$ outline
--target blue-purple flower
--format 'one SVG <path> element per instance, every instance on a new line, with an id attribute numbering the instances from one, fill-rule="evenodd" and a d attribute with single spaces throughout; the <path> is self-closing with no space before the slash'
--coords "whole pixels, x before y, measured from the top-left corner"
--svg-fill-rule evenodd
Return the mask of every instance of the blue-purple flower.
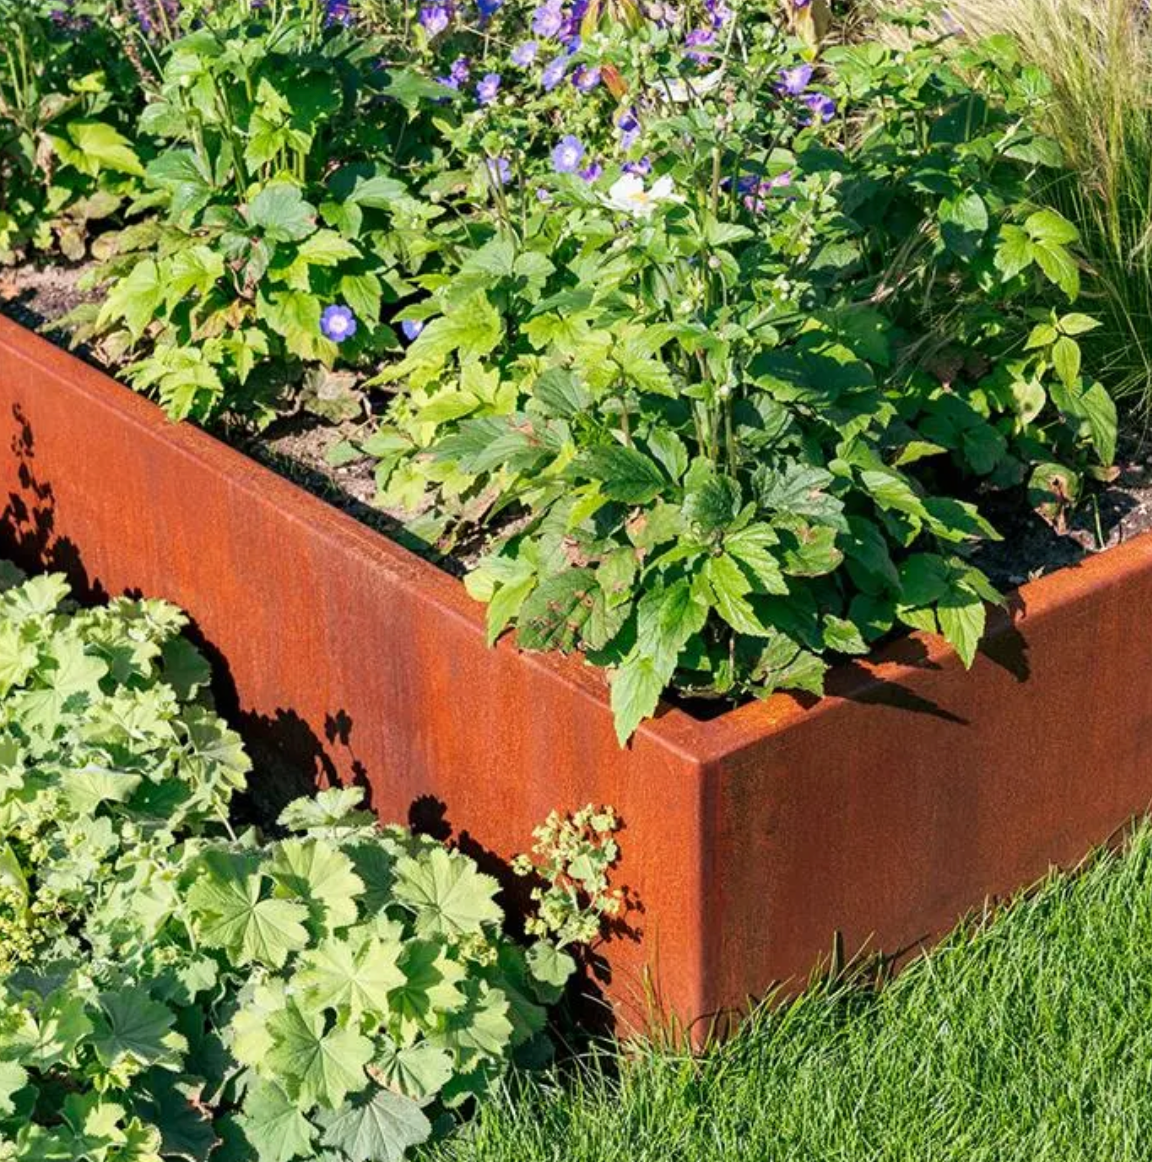
<path id="1" fill-rule="evenodd" d="M 569 63 L 567 57 L 562 56 L 554 58 L 541 72 L 541 85 L 546 92 L 551 91 L 559 85 L 565 76 Z"/>
<path id="2" fill-rule="evenodd" d="M 600 83 L 601 71 L 598 66 L 591 66 L 579 65 L 574 71 L 571 79 L 574 87 L 582 93 L 589 93 Z"/>
<path id="3" fill-rule="evenodd" d="M 585 182 L 590 184 L 595 182 L 602 176 L 603 170 L 603 165 L 595 160 L 586 167 L 579 171 L 579 175 Z"/>
<path id="4" fill-rule="evenodd" d="M 488 73 L 483 76 L 476 86 L 476 99 L 482 105 L 491 104 L 497 98 L 501 82 L 501 75 L 494 73 Z"/>
<path id="5" fill-rule="evenodd" d="M 532 22 L 532 29 L 539 36 L 546 38 L 553 38 L 557 36 L 564 23 L 564 17 L 562 9 L 562 0 L 547 0 L 535 10 Z"/>
<path id="6" fill-rule="evenodd" d="M 481 19 L 481 23 L 488 21 L 500 8 L 505 0 L 476 0 L 478 9 Z"/>
<path id="7" fill-rule="evenodd" d="M 420 334 L 424 328 L 424 322 L 420 320 L 401 320 L 401 329 L 404 335 L 410 342 L 415 340 Z"/>
<path id="8" fill-rule="evenodd" d="M 562 138 L 552 151 L 552 164 L 557 173 L 573 173 L 577 171 L 584 156 L 585 148 L 579 138 L 572 134 L 568 134 Z"/>
<path id="9" fill-rule="evenodd" d="M 806 90 L 811 80 L 814 70 L 812 65 L 805 63 L 780 70 L 776 88 L 778 92 L 792 96 L 801 96 Z"/>
<path id="10" fill-rule="evenodd" d="M 722 0 L 705 0 L 705 7 L 710 16 L 714 28 L 719 29 L 725 26 L 731 19 L 733 15 L 732 9 Z"/>
<path id="11" fill-rule="evenodd" d="M 419 23 L 424 27 L 429 37 L 433 38 L 448 28 L 453 14 L 451 6 L 440 3 L 434 3 L 425 6 L 420 9 L 418 16 Z"/>
<path id="12" fill-rule="evenodd" d="M 822 122 L 826 123 L 832 120 L 837 111 L 836 103 L 833 98 L 821 93 L 806 93 L 801 99 Z M 806 117 L 800 122 L 805 125 L 813 124 L 813 117 Z"/>
<path id="13" fill-rule="evenodd" d="M 507 159 L 503 157 L 497 158 L 486 158 L 487 171 L 492 182 L 500 186 L 506 185 L 511 178 L 511 166 Z"/>
<path id="14" fill-rule="evenodd" d="M 707 51 L 700 51 L 715 44 L 715 33 L 713 29 L 698 28 L 689 31 L 685 38 L 685 45 L 687 49 L 687 57 L 700 65 L 708 62 L 712 54 Z"/>
<path id="15" fill-rule="evenodd" d="M 641 124 L 633 108 L 622 112 L 615 123 L 621 132 L 621 148 L 628 151 L 635 143 L 641 133 Z"/>
<path id="16" fill-rule="evenodd" d="M 766 205 L 765 196 L 774 190 L 791 185 L 792 171 L 784 171 L 773 177 L 766 179 L 758 175 L 747 175 L 741 178 L 737 185 L 738 192 L 743 195 L 742 200 L 746 209 L 755 214 L 763 213 Z"/>
<path id="17" fill-rule="evenodd" d="M 355 316 L 351 309 L 343 305 L 334 304 L 327 307 L 321 315 L 320 326 L 322 334 L 330 340 L 338 344 L 351 337 L 356 333 L 358 324 Z"/>
<path id="18" fill-rule="evenodd" d="M 648 176 L 652 169 L 652 163 L 650 157 L 645 156 L 637 160 L 626 162 L 622 168 L 624 173 L 642 177 Z"/>
<path id="19" fill-rule="evenodd" d="M 529 67 L 536 58 L 538 47 L 537 42 L 533 40 L 528 40 L 515 47 L 510 55 L 511 62 L 521 68 Z"/>
<path id="20" fill-rule="evenodd" d="M 468 57 L 460 56 L 452 64 L 449 74 L 438 78 L 440 83 L 454 89 L 458 89 L 469 80 L 471 63 Z"/>
<path id="21" fill-rule="evenodd" d="M 325 22 L 329 25 L 337 24 L 350 25 L 354 18 L 351 7 L 350 0 L 326 0 L 325 7 Z"/>

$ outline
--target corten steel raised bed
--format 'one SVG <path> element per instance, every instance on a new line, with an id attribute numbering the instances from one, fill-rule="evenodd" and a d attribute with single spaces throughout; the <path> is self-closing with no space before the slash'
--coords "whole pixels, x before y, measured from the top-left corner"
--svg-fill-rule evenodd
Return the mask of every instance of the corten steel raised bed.
<path id="1" fill-rule="evenodd" d="M 939 640 L 915 636 L 886 650 L 874 663 L 837 671 L 833 696 L 807 707 L 786 694 L 703 721 L 669 707 L 622 751 L 615 741 L 603 677 L 577 660 L 485 647 L 482 612 L 453 577 L 189 425 L 175 426 L 144 399 L 7 320 L 0 320 L 0 418 L 12 447 L 0 473 L 1 551 L 65 567 L 90 589 L 143 591 L 183 605 L 225 663 L 242 716 L 260 742 L 312 776 L 367 779 L 378 812 L 395 819 L 441 815 L 457 836 L 502 858 L 528 845 L 530 829 L 552 808 L 611 802 L 626 820 L 619 876 L 644 908 L 630 917 L 634 933 L 608 942 L 609 994 L 625 1024 L 645 1016 L 646 976 L 665 1011 L 692 1020 L 737 1005 L 779 980 L 801 980 L 833 946 L 901 953 L 940 934 L 972 906 L 1036 880 L 1052 864 L 1070 864 L 1152 801 L 1152 536 L 1022 587 L 969 674 Z"/>

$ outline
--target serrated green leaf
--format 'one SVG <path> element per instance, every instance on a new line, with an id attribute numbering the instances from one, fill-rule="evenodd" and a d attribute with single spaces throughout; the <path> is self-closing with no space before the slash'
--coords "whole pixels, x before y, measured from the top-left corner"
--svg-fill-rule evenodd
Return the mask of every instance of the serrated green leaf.
<path id="1" fill-rule="evenodd" d="M 349 1162 L 401 1162 L 409 1149 L 427 1140 L 431 1135 L 432 1127 L 417 1102 L 406 1096 L 379 1088 L 372 1095 L 355 1100 L 336 1113 L 323 1117 L 324 1133 L 321 1144 L 341 1151 Z M 284 1162 L 261 1157 L 261 1162 Z"/>
<path id="2" fill-rule="evenodd" d="M 500 884 L 492 877 L 479 872 L 474 863 L 461 855 L 450 853 L 443 847 L 437 847 L 417 858 L 405 857 L 396 864 L 395 898 L 414 912 L 416 932 L 423 937 L 436 936 L 454 939 L 483 932 L 485 925 L 500 924 L 504 913 L 495 900 Z"/>
<path id="3" fill-rule="evenodd" d="M 452 1054 L 444 1049 L 425 1042 L 403 1047 L 390 1041 L 377 1059 L 376 1066 L 382 1079 L 390 1088 L 418 1101 L 423 1101 L 437 1094 L 452 1077 L 455 1070 Z"/>
<path id="4" fill-rule="evenodd" d="M 985 627 L 986 614 L 983 601 L 965 588 L 954 588 L 939 600 L 936 610 L 941 633 L 956 650 L 966 668 L 970 668 Z"/>
<path id="5" fill-rule="evenodd" d="M 261 189 L 249 203 L 248 214 L 250 223 L 262 231 L 269 240 L 275 242 L 290 242 L 304 239 L 316 230 L 316 208 L 306 201 L 300 188 L 289 182 L 273 182 Z"/>
<path id="6" fill-rule="evenodd" d="M 220 854 L 207 862 L 208 872 L 200 877 L 188 892 L 188 903 L 196 919 L 201 941 L 209 947 L 222 948 L 240 964 L 261 963 L 277 968 L 283 965 L 289 953 L 307 947 L 308 935 L 303 925 L 308 917 L 308 909 L 299 903 L 264 897 L 265 877 L 247 872 L 245 862 Z"/>
<path id="7" fill-rule="evenodd" d="M 295 1102 L 280 1087 L 268 1082 L 260 1081 L 250 1088 L 245 1099 L 242 1113 L 237 1121 L 246 1138 L 256 1150 L 260 1162 L 291 1162 L 295 1157 L 311 1157 L 316 1131 Z"/>
<path id="8" fill-rule="evenodd" d="M 337 848 L 319 839 L 288 839 L 277 845 L 272 858 L 265 866 L 265 871 L 276 884 L 274 895 L 311 904 L 320 914 L 324 926 L 330 932 L 355 924 L 358 914 L 358 899 L 365 886 L 355 873 L 350 858 Z"/>
<path id="9" fill-rule="evenodd" d="M 382 1021 L 390 1011 L 389 992 L 407 983 L 407 977 L 399 966 L 400 948 L 373 938 L 355 944 L 345 939 L 330 939 L 301 955 L 295 982 L 310 1007 L 346 1013 L 353 1022 L 366 1013 Z"/>
<path id="10" fill-rule="evenodd" d="M 98 1058 L 106 1068 L 112 1069 L 126 1060 L 143 1066 L 160 1065 L 175 1069 L 181 1063 L 186 1044 L 184 1038 L 174 1031 L 175 1015 L 169 1007 L 152 999 L 146 990 L 138 987 L 101 995 L 100 1010 L 93 1029 L 92 1044 Z"/>
<path id="11" fill-rule="evenodd" d="M 668 481 L 656 463 L 638 450 L 621 445 L 607 445 L 588 449 L 581 454 L 575 465 L 583 475 L 600 483 L 601 493 L 610 499 L 629 504 L 646 504 L 653 500 L 668 487 Z"/>
<path id="12" fill-rule="evenodd" d="M 349 1093 L 359 1093 L 367 1087 L 369 1080 L 364 1068 L 374 1056 L 372 1042 L 352 1028 L 337 1026 L 327 1031 L 323 1013 L 303 1011 L 293 1000 L 286 1007 L 269 1018 L 268 1027 L 274 1043 L 264 1062 L 265 1069 L 272 1073 L 305 1112 L 318 1105 L 328 1109 L 339 1109 Z"/>

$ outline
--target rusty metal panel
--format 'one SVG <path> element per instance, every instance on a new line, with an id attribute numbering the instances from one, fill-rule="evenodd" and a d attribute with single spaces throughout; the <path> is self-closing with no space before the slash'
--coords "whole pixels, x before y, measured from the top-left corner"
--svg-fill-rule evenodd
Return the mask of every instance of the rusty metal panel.
<path id="1" fill-rule="evenodd" d="M 611 802 L 625 818 L 619 876 L 642 906 L 603 948 L 605 988 L 623 1025 L 643 1021 L 651 988 L 665 1010 L 687 1020 L 738 1005 L 782 979 L 801 980 L 840 935 L 847 954 L 866 946 L 897 953 L 936 937 L 966 910 L 1077 859 L 1152 800 L 1152 630 L 1142 615 L 1152 598 L 1152 535 L 1022 588 L 969 674 L 942 643 L 916 636 L 833 676 L 834 695 L 807 707 L 786 694 L 702 722 L 668 707 L 622 751 L 616 744 L 603 676 L 575 659 L 519 654 L 509 642 L 486 648 L 482 611 L 450 576 L 189 425 L 171 425 L 155 407 L 73 357 L 0 318 L 0 422 L 8 452 L 0 470 L 0 553 L 67 570 L 89 596 L 133 590 L 168 598 L 188 610 L 220 673 L 218 696 L 251 740 L 260 764 L 254 794 L 272 804 L 315 781 L 363 781 L 380 815 L 453 836 L 497 872 L 551 809 Z"/>

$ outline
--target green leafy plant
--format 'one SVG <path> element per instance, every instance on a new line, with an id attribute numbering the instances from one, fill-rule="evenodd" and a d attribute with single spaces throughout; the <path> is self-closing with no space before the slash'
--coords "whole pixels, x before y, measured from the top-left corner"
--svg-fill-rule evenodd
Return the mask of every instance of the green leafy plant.
<path id="1" fill-rule="evenodd" d="M 0 185 L 0 262 L 11 262 L 28 247 L 78 260 L 86 255 L 92 224 L 104 223 L 128 204 L 144 171 L 139 155 L 126 134 L 140 100 L 136 77 L 107 21 L 108 5 L 101 0 L 1 0 L 0 5 Z"/>
<path id="2" fill-rule="evenodd" d="M 66 1158 L 84 1162 L 149 1162 L 163 1157 L 280 1162 L 317 1156 L 344 1162 L 394 1162 L 435 1133 L 443 1133 L 517 1061 L 538 1062 L 549 1056 L 544 1005 L 556 1000 L 575 963 L 543 938 L 528 952 L 503 934 L 497 882 L 463 854 L 359 811 L 360 789 L 332 789 L 286 807 L 274 838 L 238 824 L 229 806 L 250 765 L 239 740 L 206 704 L 207 665 L 180 632 L 187 620 L 165 602 L 120 600 L 90 611 L 62 605 L 68 586 L 57 576 L 21 582 L 6 570 L 0 612 L 0 1158 L 23 1160 Z M 588 878 L 588 919 L 574 900 L 559 935 L 563 945 L 594 936 L 608 889 L 603 854 L 582 870 L 567 843 L 568 875 Z M 590 824 L 603 829 L 612 817 L 602 812 Z"/>
<path id="3" fill-rule="evenodd" d="M 1082 369 L 1078 339 L 1095 321 L 1065 308 L 1080 292 L 1073 225 L 1031 201 L 1030 188 L 1061 156 L 1023 115 L 1045 82 L 997 43 L 941 57 L 938 45 L 897 50 L 872 43 L 829 50 L 822 61 L 807 60 L 770 20 L 741 22 L 713 73 L 688 64 L 664 31 L 637 32 L 609 23 L 582 44 L 622 76 L 638 137 L 598 181 L 524 162 L 525 179 L 504 184 L 482 235 L 473 226 L 424 285 L 430 296 L 401 313 L 424 324 L 402 359 L 380 378 L 405 384 L 386 427 L 361 447 L 378 458 L 383 500 L 421 512 L 412 527 L 450 547 L 463 530 L 490 529 L 491 549 L 466 584 L 487 605 L 490 639 L 514 624 L 525 649 L 576 649 L 613 670 L 612 699 L 621 741 L 629 737 L 670 684 L 691 695 L 766 695 L 781 687 L 820 692 L 829 654 L 861 654 L 898 624 L 943 633 L 970 665 L 996 591 L 966 557 L 976 541 L 996 535 L 970 498 L 979 489 L 1018 489 L 1055 521 L 1086 472 L 1104 472 L 1115 451 L 1116 412 L 1105 390 Z M 645 179 L 624 159 L 641 151 L 653 162 Z"/>
<path id="4" fill-rule="evenodd" d="M 208 418 L 223 408 L 266 422 L 304 380 L 307 368 L 331 368 L 339 356 L 353 363 L 397 345 L 394 334 L 381 321 L 382 304 L 408 291 L 396 269 L 405 231 L 416 235 L 440 211 L 420 205 L 389 172 L 390 144 L 405 121 L 389 102 L 399 79 L 379 67 L 373 43 L 317 16 L 323 4 L 269 5 L 256 13 L 225 8 L 197 29 L 167 45 L 157 90 L 141 118 L 140 131 L 158 143 L 144 177 L 161 216 L 154 224 L 126 230 L 97 280 L 114 279 L 107 299 L 78 334 L 104 333 L 107 352 L 134 357 L 127 373 L 138 388 L 154 391 L 173 418 Z M 338 378 L 320 371 L 305 396 L 347 403 L 349 393 Z"/>

